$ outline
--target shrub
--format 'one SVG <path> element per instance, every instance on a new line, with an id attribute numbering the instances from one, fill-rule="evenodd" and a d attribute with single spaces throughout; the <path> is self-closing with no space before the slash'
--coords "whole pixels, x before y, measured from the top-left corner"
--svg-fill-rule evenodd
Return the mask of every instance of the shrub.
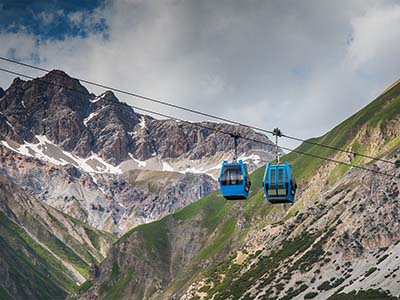
<path id="1" fill-rule="evenodd" d="M 370 275 L 376 271 L 378 269 L 375 267 L 371 267 L 367 272 L 366 270 L 365 277 L 371 276 Z"/>
<path id="2" fill-rule="evenodd" d="M 311 299 L 315 298 L 318 294 L 317 292 L 310 292 L 304 295 L 304 299 Z"/>

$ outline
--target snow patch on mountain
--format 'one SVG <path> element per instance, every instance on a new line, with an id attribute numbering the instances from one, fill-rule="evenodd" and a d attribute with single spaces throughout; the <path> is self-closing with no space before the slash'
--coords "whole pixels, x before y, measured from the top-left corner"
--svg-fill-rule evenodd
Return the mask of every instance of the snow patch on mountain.
<path id="1" fill-rule="evenodd" d="M 238 160 L 242 160 L 244 162 L 252 161 L 254 164 L 259 165 L 262 160 L 260 156 L 261 155 L 253 154 L 247 155 L 244 153 L 238 157 Z"/>
<path id="2" fill-rule="evenodd" d="M 84 119 L 83 123 L 86 127 L 87 126 L 88 122 L 99 113 L 95 112 L 91 112 L 93 113 L 90 113 L 88 117 Z"/>
<path id="3" fill-rule="evenodd" d="M 186 158 L 173 159 L 165 158 L 163 159 L 158 156 L 153 157 L 147 160 L 143 161 L 136 159 L 131 153 L 129 155 L 131 159 L 123 162 L 118 167 L 124 172 L 137 169 L 143 169 L 155 171 L 165 171 L 181 173 L 206 174 L 210 176 L 216 180 L 218 178 L 221 165 L 223 160 L 232 161 L 233 157 L 233 151 L 229 151 L 227 152 L 223 152 L 217 153 L 213 158 L 203 158 L 198 160 L 194 160 Z M 241 155 L 239 159 L 248 164 L 250 172 L 260 167 L 273 159 L 274 155 L 262 150 L 252 150 Z"/>
<path id="4" fill-rule="evenodd" d="M 102 94 L 99 96 L 93 99 L 89 100 L 90 102 L 95 103 L 104 98 L 105 94 L 104 92 L 103 94 Z"/>
<path id="5" fill-rule="evenodd" d="M 121 163 L 117 167 L 108 163 L 97 154 L 92 152 L 90 156 L 86 158 L 82 158 L 63 150 L 53 143 L 46 136 L 36 135 L 37 143 L 30 143 L 26 142 L 21 145 L 11 140 L 0 141 L 0 144 L 19 154 L 30 157 L 33 157 L 56 165 L 63 166 L 70 164 L 90 174 L 100 174 L 104 173 L 113 174 L 120 174 L 130 170 L 141 169 L 182 173 L 207 174 L 217 180 L 220 167 L 223 160 L 231 161 L 233 156 L 231 152 L 220 153 L 212 158 L 205 158 L 198 160 L 194 160 L 182 158 L 178 159 L 161 159 L 158 155 L 147 160 L 140 160 L 134 157 L 132 153 L 128 154 L 130 159 Z M 262 151 L 253 151 L 242 154 L 239 159 L 249 164 L 250 169 L 255 169 L 273 158 L 272 155 Z"/>
<path id="6" fill-rule="evenodd" d="M 128 135 L 132 137 L 133 138 L 135 138 L 137 135 L 137 131 L 130 131 L 132 132 L 128 132 Z"/>
<path id="7" fill-rule="evenodd" d="M 143 115 L 139 124 L 140 128 L 142 129 L 146 129 L 147 128 L 146 125 L 146 121 L 144 116 Z"/>
<path id="8" fill-rule="evenodd" d="M 25 142 L 24 144 L 20 145 L 14 142 L 8 141 L 1 141 L 0 143 L 4 146 L 15 152 L 25 156 L 32 157 L 57 165 L 61 165 L 62 166 L 70 164 L 82 170 L 91 174 L 102 173 L 120 174 L 122 173 L 121 169 L 106 162 L 100 157 L 96 153 L 92 153 L 88 158 L 81 158 L 61 149 L 44 136 L 37 135 L 36 138 L 40 143 L 31 143 Z"/>
<path id="9" fill-rule="evenodd" d="M 6 119 L 6 124 L 11 128 L 13 128 L 12 124 L 7 120 L 9 119 Z"/>

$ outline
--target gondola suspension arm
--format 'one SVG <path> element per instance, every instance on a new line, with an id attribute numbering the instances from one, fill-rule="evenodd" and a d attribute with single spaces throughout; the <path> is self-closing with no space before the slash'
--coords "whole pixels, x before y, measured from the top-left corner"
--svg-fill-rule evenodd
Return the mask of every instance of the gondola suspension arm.
<path id="1" fill-rule="evenodd" d="M 279 164 L 280 162 L 279 148 L 278 143 L 278 138 L 281 137 L 282 137 L 282 133 L 280 129 L 279 128 L 275 128 L 273 131 L 273 135 L 275 136 L 276 152 L 275 155 L 276 153 L 276 163 Z"/>
<path id="2" fill-rule="evenodd" d="M 235 138 L 234 139 L 235 150 L 233 160 L 235 162 L 237 162 L 238 154 L 238 143 L 239 135 L 235 134 L 231 134 L 231 137 Z"/>

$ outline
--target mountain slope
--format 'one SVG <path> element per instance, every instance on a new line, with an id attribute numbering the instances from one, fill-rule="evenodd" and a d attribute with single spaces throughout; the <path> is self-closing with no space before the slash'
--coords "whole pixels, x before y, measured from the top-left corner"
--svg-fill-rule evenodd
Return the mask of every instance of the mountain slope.
<path id="1" fill-rule="evenodd" d="M 42 201 L 83 222 L 100 229 L 116 233 L 124 232 L 134 226 L 157 219 L 182 207 L 208 194 L 216 188 L 216 183 L 211 177 L 204 174 L 186 174 L 163 171 L 131 170 L 119 175 L 111 174 L 92 174 L 84 172 L 71 165 L 63 166 L 57 166 L 47 163 L 35 158 L 27 158 L 5 147 L 0 147 L 0 173 L 7 176 Z"/>
<path id="2" fill-rule="evenodd" d="M 343 122 L 321 137 L 310 139 L 310 142 L 322 144 L 355 152 L 371 156 L 380 157 L 384 155 L 390 154 L 390 151 L 398 147 L 400 140 L 395 138 L 399 137 L 400 130 L 398 124 L 400 105 L 399 97 L 400 95 L 400 84 L 394 84 L 376 99 L 364 108 Z M 293 165 L 297 171 L 297 177 L 301 180 L 309 178 L 319 168 L 327 162 L 313 158 L 292 153 L 287 156 L 288 160 L 292 161 Z M 355 157 L 350 154 L 337 152 L 336 150 L 325 148 L 304 143 L 296 150 L 321 156 L 342 159 L 347 162 L 352 162 L 359 163 L 368 161 L 360 157 Z M 338 176 L 342 175 L 348 168 L 344 166 L 338 165 L 335 171 L 341 170 Z"/>
<path id="3" fill-rule="evenodd" d="M 7 295 L 6 299 L 63 299 L 67 294 L 76 290 L 77 286 L 88 278 L 91 266 L 99 263 L 105 256 L 111 243 L 116 239 L 109 234 L 104 233 L 90 227 L 44 204 L 24 191 L 5 177 L 0 176 L 0 253 L 0 263 L 1 267 L 0 282 L 2 294 Z"/>
<path id="4" fill-rule="evenodd" d="M 73 292 L 76 283 L 63 273 L 63 266 L 55 260 L 45 259 L 46 256 L 51 257 L 51 254 L 33 240 L 20 228 L 8 219 L 0 211 L 0 221 L 1 225 L 0 240 L 1 263 L 2 274 L 0 279 L 2 292 L 2 299 L 27 298 L 38 298 L 51 299 L 55 297 L 63 298 L 67 295 L 67 291 Z"/>
<path id="5" fill-rule="evenodd" d="M 282 205 L 271 206 L 264 198 L 261 184 L 263 169 L 258 170 L 252 174 L 252 194 L 247 202 L 226 202 L 216 192 L 157 222 L 143 225 L 129 232 L 111 248 L 110 254 L 100 266 L 100 275 L 93 283 L 92 287 L 76 297 L 83 299 L 128 299 L 132 298 L 149 299 L 317 299 L 353 299 L 365 297 L 389 299 L 400 294 L 397 273 L 400 269 L 399 200 L 400 187 L 399 180 L 356 169 L 350 169 L 302 156 L 291 154 L 286 158 L 293 163 L 295 172 L 301 184 L 296 204 L 290 208 Z M 328 145 L 353 149 L 358 152 L 384 157 L 394 161 L 400 157 L 398 133 L 400 126 L 400 86 L 394 86 L 361 111 L 351 117 L 322 137 L 314 140 Z M 393 165 L 378 162 L 374 163 L 358 157 L 348 157 L 342 153 L 304 144 L 300 146 L 299 150 L 356 163 L 365 163 L 371 168 L 400 176 L 400 170 Z"/>

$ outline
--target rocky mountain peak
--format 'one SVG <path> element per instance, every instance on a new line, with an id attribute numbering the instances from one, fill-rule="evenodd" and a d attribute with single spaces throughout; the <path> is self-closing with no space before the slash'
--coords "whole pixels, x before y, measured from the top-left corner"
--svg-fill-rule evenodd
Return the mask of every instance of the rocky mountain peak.
<path id="1" fill-rule="evenodd" d="M 0 87 L 0 98 L 1 98 L 5 95 L 5 91 Z"/>
<path id="2" fill-rule="evenodd" d="M 137 161 L 144 161 L 157 157 L 161 159 L 173 159 L 182 158 L 194 160 L 215 156 L 218 152 L 222 155 L 234 148 L 233 141 L 229 136 L 210 130 L 204 129 L 195 123 L 179 122 L 168 120 L 157 120 L 145 115 L 139 115 L 129 106 L 119 101 L 113 92 L 107 91 L 97 97 L 92 94 L 77 80 L 69 76 L 61 70 L 53 70 L 43 77 L 28 81 L 23 81 L 17 77 L 8 89 L 0 104 L 0 111 L 4 117 L 0 119 L 0 132 L 2 137 L 22 144 L 26 142 L 37 143 L 36 136 L 44 136 L 63 150 L 83 158 L 95 154 L 113 165 L 117 165 L 134 157 Z M 219 124 L 206 122 L 207 127 L 224 130 L 238 130 L 252 137 L 268 143 L 269 141 L 264 135 L 225 124 Z M 269 154 L 272 150 L 272 146 L 254 143 L 245 140 L 240 143 L 239 152 L 243 152 L 253 149 L 259 149 Z"/>
<path id="3" fill-rule="evenodd" d="M 61 70 L 57 69 L 54 69 L 52 70 L 44 76 L 44 78 L 49 79 L 58 79 L 60 76 L 65 78 L 68 79 L 72 80 L 72 78 L 65 72 Z"/>
<path id="4" fill-rule="evenodd" d="M 66 89 L 71 89 L 76 90 L 85 94 L 89 94 L 88 93 L 87 89 L 83 86 L 82 86 L 78 80 L 71 77 L 68 74 L 61 70 L 52 70 L 43 77 L 41 78 L 36 79 L 36 81 L 53 83 L 49 87 L 53 86 L 57 88 L 63 87 Z"/>
<path id="5" fill-rule="evenodd" d="M 113 92 L 108 90 L 109 91 L 104 92 L 100 97 L 101 100 L 110 102 L 119 103 L 120 103 L 119 99 L 117 98 Z"/>

